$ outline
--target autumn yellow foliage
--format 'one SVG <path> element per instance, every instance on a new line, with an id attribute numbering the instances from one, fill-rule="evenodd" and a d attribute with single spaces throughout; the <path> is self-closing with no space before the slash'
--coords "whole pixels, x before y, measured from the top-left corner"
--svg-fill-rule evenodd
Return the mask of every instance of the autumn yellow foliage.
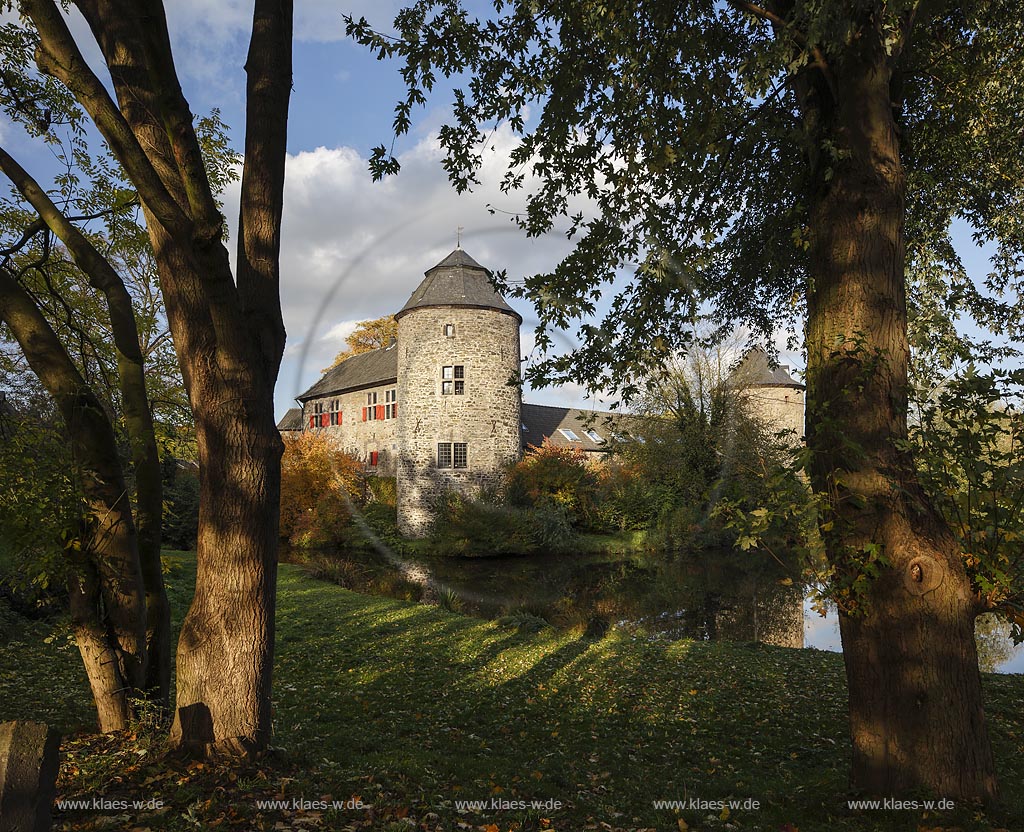
<path id="1" fill-rule="evenodd" d="M 306 546 L 328 545 L 340 539 L 351 520 L 350 506 L 364 503 L 366 480 L 362 465 L 358 460 L 336 448 L 324 435 L 314 432 L 303 432 L 298 437 L 285 439 L 285 449 L 282 461 L 280 527 L 280 536 L 295 545 Z"/>

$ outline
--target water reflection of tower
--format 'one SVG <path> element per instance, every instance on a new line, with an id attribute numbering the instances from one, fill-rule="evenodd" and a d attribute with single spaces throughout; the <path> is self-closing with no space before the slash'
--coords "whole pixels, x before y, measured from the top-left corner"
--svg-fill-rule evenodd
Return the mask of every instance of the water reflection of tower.
<path id="1" fill-rule="evenodd" d="M 793 379 L 786 364 L 772 366 L 765 351 L 757 346 L 747 352 L 731 376 L 732 383 L 740 390 L 750 414 L 760 419 L 773 433 L 787 430 L 794 447 L 804 440 L 805 386 Z M 780 646 L 804 647 L 803 592 L 797 585 L 789 586 L 770 585 L 755 588 L 746 604 L 749 608 L 731 622 L 734 626 L 740 622 L 751 629 L 748 638 Z"/>

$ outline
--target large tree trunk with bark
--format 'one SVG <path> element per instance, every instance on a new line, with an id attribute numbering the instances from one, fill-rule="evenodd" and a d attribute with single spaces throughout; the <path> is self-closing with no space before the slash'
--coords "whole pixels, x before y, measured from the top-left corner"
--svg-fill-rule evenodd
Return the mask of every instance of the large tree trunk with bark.
<path id="1" fill-rule="evenodd" d="M 835 568 L 840 594 L 840 626 L 849 690 L 853 788 L 888 796 L 922 788 L 956 799 L 990 799 L 997 796 L 993 760 L 986 731 L 973 624 L 979 609 L 955 539 L 919 487 L 905 441 L 907 437 L 908 359 L 904 225 L 906 183 L 894 116 L 888 55 L 869 24 L 861 38 L 859 52 L 832 66 L 833 87 L 806 90 L 802 102 L 811 145 L 820 149 L 824 137 L 834 141 L 840 158 L 812 158 L 820 185 L 812 204 L 812 284 L 808 296 L 807 432 L 813 488 L 828 497 L 828 511 L 822 519 L 828 557 Z"/>
<path id="2" fill-rule="evenodd" d="M 197 432 L 200 466 L 200 513 L 197 546 L 198 571 L 195 597 L 186 618 L 177 651 L 177 703 L 172 742 L 204 755 L 252 755 L 268 745 L 271 729 L 270 699 L 274 648 L 274 617 L 277 564 L 280 462 L 282 447 L 265 394 L 229 406 L 197 413 Z"/>
<path id="3" fill-rule="evenodd" d="M 39 33 L 38 66 L 63 81 L 88 112 L 138 190 L 157 262 L 170 327 L 196 421 L 201 496 L 196 595 L 183 627 L 177 658 L 177 705 L 172 737 L 178 745 L 206 753 L 252 754 L 261 750 L 269 740 L 281 442 L 273 420 L 273 391 L 285 340 L 279 297 L 279 254 L 288 104 L 290 95 L 292 4 L 289 0 L 256 0 L 248 59 L 245 161 L 242 180 L 237 280 L 233 280 L 222 236 L 223 221 L 210 187 L 191 116 L 177 79 L 163 7 L 158 0 L 75 0 L 95 37 L 109 69 L 117 104 L 88 66 L 52 0 L 22 0 Z"/>
<path id="4" fill-rule="evenodd" d="M 55 401 L 68 434 L 80 490 L 85 502 L 82 530 L 71 559 L 70 600 L 73 626 L 96 704 L 101 732 L 126 729 L 131 711 L 130 699 L 142 691 L 147 667 L 145 590 L 139 563 L 136 531 L 113 430 L 106 412 L 67 355 L 56 335 L 28 294 L 6 270 L 0 269 L 0 316 L 15 337 L 33 371 Z"/>

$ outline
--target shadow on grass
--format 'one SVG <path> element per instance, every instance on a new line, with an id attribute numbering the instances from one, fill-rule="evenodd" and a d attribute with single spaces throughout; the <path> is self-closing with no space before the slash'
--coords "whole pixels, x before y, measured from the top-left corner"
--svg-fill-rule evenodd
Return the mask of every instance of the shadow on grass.
<path id="1" fill-rule="evenodd" d="M 548 630 L 529 635 L 431 607 L 352 593 L 281 567 L 274 711 L 276 754 L 260 766 L 240 769 L 163 759 L 155 745 L 137 750 L 138 739 L 83 738 L 66 744 L 61 797 L 126 796 L 166 800 L 165 810 L 128 812 L 118 824 L 163 829 L 405 828 L 487 828 L 533 830 L 677 828 L 677 812 L 653 807 L 656 800 L 758 800 L 758 810 L 737 808 L 724 820 L 720 811 L 682 810 L 689 828 L 779 829 L 892 830 L 959 827 L 964 830 L 1021 827 L 1022 797 L 1010 784 L 1024 782 L 1024 719 L 1019 708 L 1024 677 L 986 677 L 986 696 L 1006 802 L 1003 814 L 977 815 L 968 809 L 924 818 L 921 813 L 853 813 L 847 810 L 846 693 L 841 656 L 814 651 L 739 645 L 650 641 L 614 631 L 598 640 Z M 343 800 L 357 797 L 374 808 L 261 809 L 260 798 L 317 800 L 324 795 Z M 110 816 L 84 810 L 59 814 L 61 829 L 99 828 Z M 31 654 L 30 662 L 50 661 L 50 681 L 80 667 L 76 656 Z M 540 806 L 491 811 L 456 806 L 459 801 L 540 801 Z M 185 561 L 173 596 L 178 607 L 187 603 L 188 565 Z"/>

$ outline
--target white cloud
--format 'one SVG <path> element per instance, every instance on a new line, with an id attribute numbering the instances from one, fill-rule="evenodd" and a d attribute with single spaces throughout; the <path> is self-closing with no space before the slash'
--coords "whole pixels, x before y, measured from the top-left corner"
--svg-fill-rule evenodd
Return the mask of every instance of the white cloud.
<path id="1" fill-rule="evenodd" d="M 372 182 L 365 158 L 350 147 L 320 148 L 288 156 L 285 192 L 285 212 L 282 229 L 282 301 L 289 342 L 278 385 L 278 412 L 292 405 L 294 396 L 316 381 L 322 368 L 328 365 L 357 321 L 378 317 L 400 310 L 429 268 L 444 258 L 456 245 L 456 229 L 462 225 L 462 247 L 489 269 L 508 269 L 510 279 L 550 269 L 570 250 L 570 245 L 560 234 L 529 241 L 505 215 L 490 215 L 487 203 L 507 204 L 511 199 L 499 193 L 498 182 L 516 138 L 505 128 L 493 136 L 494 156 L 485 163 L 481 186 L 472 194 L 456 195 L 440 165 L 441 152 L 434 137 L 423 139 L 401 157 L 402 173 L 379 183 Z M 580 390 L 528 395 L 529 400 L 579 402 Z M 529 349 L 534 315 L 528 305 L 513 301 L 525 320 L 523 331 L 524 354 Z M 237 213 L 238 183 L 225 194 L 225 210 L 232 223 Z"/>

